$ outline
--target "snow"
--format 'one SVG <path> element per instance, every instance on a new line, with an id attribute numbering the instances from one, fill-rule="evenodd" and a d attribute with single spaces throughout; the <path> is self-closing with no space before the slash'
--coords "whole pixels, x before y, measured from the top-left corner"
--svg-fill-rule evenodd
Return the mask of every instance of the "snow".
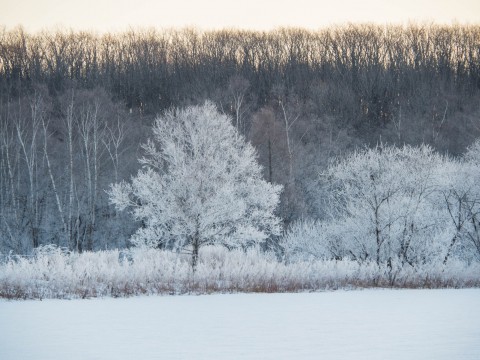
<path id="1" fill-rule="evenodd" d="M 342 359 L 480 359 L 480 289 L 446 290 L 377 290 L 274 294 L 225 294 L 194 296 L 157 296 L 114 299 L 108 298 L 86 300 L 0 301 L 0 359 L 48 360 L 66 359 Z"/>

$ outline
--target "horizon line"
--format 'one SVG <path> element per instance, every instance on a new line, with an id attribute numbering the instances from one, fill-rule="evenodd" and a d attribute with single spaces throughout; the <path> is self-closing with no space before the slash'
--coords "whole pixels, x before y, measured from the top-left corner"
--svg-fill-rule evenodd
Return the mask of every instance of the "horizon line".
<path id="1" fill-rule="evenodd" d="M 160 31 L 191 30 L 199 32 L 244 31 L 249 32 L 272 32 L 280 30 L 302 30 L 312 32 L 351 26 L 374 26 L 382 28 L 395 27 L 407 28 L 413 26 L 441 26 L 452 27 L 459 26 L 463 27 L 474 26 L 480 26 L 480 22 L 464 21 L 460 21 L 455 19 L 448 21 L 441 21 L 429 19 L 417 20 L 419 19 L 410 19 L 404 21 L 398 22 L 358 21 L 353 21 L 333 22 L 329 24 L 323 24 L 316 27 L 287 24 L 268 27 L 255 27 L 245 26 L 245 27 L 234 25 L 230 26 L 208 27 L 196 24 L 188 24 L 176 26 L 163 26 L 151 25 L 129 24 L 119 27 L 114 27 L 110 29 L 100 29 L 86 26 L 80 27 L 61 23 L 45 26 L 35 29 L 27 28 L 29 26 L 21 23 L 11 26 L 0 22 L 0 30 L 7 32 L 11 32 L 20 29 L 27 33 L 31 34 L 67 31 L 68 32 L 85 32 L 99 34 L 114 34 L 127 33 L 133 31 Z"/>

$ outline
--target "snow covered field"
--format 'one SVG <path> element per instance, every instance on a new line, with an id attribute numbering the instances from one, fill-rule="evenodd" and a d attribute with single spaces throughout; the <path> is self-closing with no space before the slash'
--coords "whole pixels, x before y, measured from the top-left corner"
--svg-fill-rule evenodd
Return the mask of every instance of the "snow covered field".
<path id="1" fill-rule="evenodd" d="M 322 359 L 480 359 L 480 289 L 444 290 L 377 290 L 308 293 L 211 295 L 195 296 L 156 296 L 113 299 L 109 298 L 85 300 L 0 301 L 0 360 L 81 359 Z"/>

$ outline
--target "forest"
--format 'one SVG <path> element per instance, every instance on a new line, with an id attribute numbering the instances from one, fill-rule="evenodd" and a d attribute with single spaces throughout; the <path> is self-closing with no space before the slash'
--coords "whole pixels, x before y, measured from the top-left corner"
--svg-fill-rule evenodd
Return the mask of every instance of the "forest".
<path id="1" fill-rule="evenodd" d="M 238 133 L 255 148 L 265 181 L 283 186 L 276 212 L 285 233 L 269 237 L 267 247 L 283 251 L 293 259 L 301 252 L 325 259 L 373 260 L 391 266 L 392 258 L 413 265 L 427 262 L 426 245 L 441 237 L 444 247 L 434 250 L 445 263 L 454 249 L 468 262 L 480 259 L 478 176 L 475 170 L 478 163 L 480 128 L 480 25 L 460 25 L 412 24 L 404 26 L 355 25 L 351 24 L 314 31 L 287 27 L 270 31 L 175 29 L 134 29 L 121 33 L 100 34 L 63 29 L 30 34 L 21 28 L 0 30 L 0 252 L 27 255 L 40 246 L 52 244 L 76 252 L 129 248 L 134 231 L 146 224 L 115 207 L 108 198 L 111 184 L 129 180 L 143 166 L 138 162 L 156 119 L 167 111 L 200 105 L 210 100 L 220 114 L 227 115 Z M 361 171 L 374 168 L 382 187 L 389 185 L 371 218 L 362 215 L 369 198 L 378 200 L 368 180 L 374 176 Z M 456 181 L 437 174 L 439 169 L 450 169 L 450 174 L 467 174 Z M 342 246 L 348 225 L 355 247 Z M 373 245 L 361 242 L 372 233 Z M 405 173 L 418 175 L 402 182 Z M 396 218 L 395 203 L 403 212 Z M 457 186 L 472 185 L 462 193 Z M 428 219 L 417 214 L 427 212 Z M 439 228 L 438 223 L 451 225 Z"/>

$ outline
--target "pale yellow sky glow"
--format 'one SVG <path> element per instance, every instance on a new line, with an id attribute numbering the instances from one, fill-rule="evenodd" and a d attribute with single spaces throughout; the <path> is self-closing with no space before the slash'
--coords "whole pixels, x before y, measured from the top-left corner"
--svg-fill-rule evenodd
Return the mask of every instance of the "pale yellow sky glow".
<path id="1" fill-rule="evenodd" d="M 59 26 L 76 29 L 96 30 L 101 32 L 125 30 L 131 27 L 156 27 L 160 28 L 194 26 L 204 29 L 241 28 L 265 30 L 282 26 L 294 26 L 314 29 L 344 22 L 406 23 L 410 21 L 446 23 L 480 23 L 480 0 L 332 0 L 326 1 L 304 0 L 197 0 L 74 0 L 0 0 L 0 23 L 9 29 L 21 24 L 27 31 L 36 31 L 46 28 L 50 29 Z"/>

